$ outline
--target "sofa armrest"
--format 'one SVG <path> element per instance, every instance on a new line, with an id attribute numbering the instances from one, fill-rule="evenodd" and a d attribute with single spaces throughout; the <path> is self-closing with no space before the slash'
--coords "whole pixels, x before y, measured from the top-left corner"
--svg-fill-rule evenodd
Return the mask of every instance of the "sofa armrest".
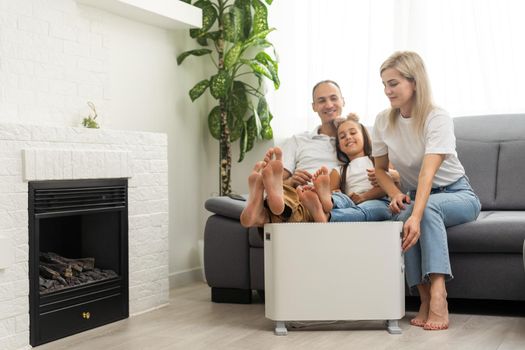
<path id="1" fill-rule="evenodd" d="M 246 205 L 246 201 L 236 200 L 226 196 L 221 196 L 209 198 L 205 203 L 205 208 L 209 211 L 222 216 L 237 220 L 239 220 L 242 212 Z M 245 198 L 248 196 L 242 196 Z"/>

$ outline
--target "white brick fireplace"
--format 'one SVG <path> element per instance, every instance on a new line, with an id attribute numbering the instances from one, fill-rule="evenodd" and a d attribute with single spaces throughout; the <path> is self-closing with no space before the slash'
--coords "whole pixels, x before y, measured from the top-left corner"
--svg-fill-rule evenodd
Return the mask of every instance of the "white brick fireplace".
<path id="1" fill-rule="evenodd" d="M 29 348 L 28 217 L 28 181 L 109 178 L 128 178 L 129 218 L 129 303 L 131 315 L 160 307 L 168 303 L 169 294 L 168 267 L 168 183 L 167 138 L 165 134 L 155 133 L 60 127 L 38 126 L 0 123 L 0 245 L 0 315 L 0 349 L 10 349 Z"/>

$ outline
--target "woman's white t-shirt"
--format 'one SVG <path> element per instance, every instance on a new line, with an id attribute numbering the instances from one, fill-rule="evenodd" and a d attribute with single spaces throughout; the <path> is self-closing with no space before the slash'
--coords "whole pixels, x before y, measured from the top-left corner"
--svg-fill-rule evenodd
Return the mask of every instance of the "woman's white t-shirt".
<path id="1" fill-rule="evenodd" d="M 346 189 L 340 189 L 348 195 L 355 193 L 360 194 L 368 191 L 373 187 L 369 180 L 368 181 L 367 169 L 373 169 L 374 165 L 371 159 L 367 156 L 363 156 L 355 159 L 350 162 L 347 169 L 346 176 Z M 335 169 L 340 173 L 340 167 Z"/>
<path id="2" fill-rule="evenodd" d="M 465 171 L 457 157 L 453 121 L 447 112 L 435 107 L 428 116 L 421 135 L 416 131 L 413 118 L 405 118 L 399 115 L 394 126 L 389 129 L 389 109 L 382 112 L 377 116 L 374 126 L 372 140 L 373 144 L 372 153 L 374 157 L 388 155 L 389 160 L 400 174 L 402 187 L 406 190 L 416 190 L 424 154 L 446 154 L 445 159 L 435 175 L 433 181 L 433 187 L 439 187 L 449 185 L 465 175 Z"/>

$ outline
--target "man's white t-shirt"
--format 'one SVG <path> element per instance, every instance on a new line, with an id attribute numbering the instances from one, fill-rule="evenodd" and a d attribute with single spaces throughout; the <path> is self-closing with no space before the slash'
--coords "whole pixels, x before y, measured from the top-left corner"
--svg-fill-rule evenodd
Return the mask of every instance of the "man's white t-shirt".
<path id="1" fill-rule="evenodd" d="M 402 187 L 406 190 L 416 190 L 424 154 L 446 154 L 445 159 L 433 179 L 433 188 L 449 185 L 465 175 L 465 171 L 457 157 L 453 121 L 447 112 L 438 108 L 434 108 L 429 115 L 425 123 L 422 135 L 419 135 L 415 128 L 413 118 L 398 117 L 393 128 L 389 128 L 389 109 L 379 113 L 374 124 L 372 140 L 373 144 L 372 153 L 374 157 L 382 156 L 388 154 L 389 160 L 400 174 Z"/>
<path id="2" fill-rule="evenodd" d="M 346 174 L 346 189 L 341 189 L 345 194 L 349 195 L 353 193 L 361 194 L 368 191 L 374 187 L 369 181 L 366 169 L 373 169 L 374 165 L 371 159 L 367 156 L 363 156 L 355 159 L 350 162 L 347 169 Z M 341 171 L 340 167 L 335 168 L 341 176 L 340 170 Z"/>
<path id="3" fill-rule="evenodd" d="M 311 132 L 306 132 L 295 135 L 288 139 L 280 146 L 283 152 L 283 162 L 284 168 L 292 174 L 298 169 L 306 170 L 313 175 L 321 166 L 325 166 L 329 169 L 338 167 L 339 163 L 336 156 L 335 137 L 331 137 L 323 134 L 318 133 L 320 127 L 317 128 Z"/>

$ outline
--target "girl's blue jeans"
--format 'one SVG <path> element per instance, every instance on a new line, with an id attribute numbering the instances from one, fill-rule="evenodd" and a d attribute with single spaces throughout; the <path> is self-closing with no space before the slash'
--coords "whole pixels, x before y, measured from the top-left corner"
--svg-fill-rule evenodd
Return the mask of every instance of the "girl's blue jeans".
<path id="1" fill-rule="evenodd" d="M 386 198 L 384 199 L 369 200 L 356 205 L 346 194 L 339 192 L 332 193 L 333 208 L 331 213 L 330 222 L 346 222 L 369 221 L 378 221 L 389 220 L 392 218 L 392 214 L 388 206 L 389 202 Z"/>
<path id="2" fill-rule="evenodd" d="M 420 225 L 420 236 L 418 242 L 405 253 L 405 267 L 407 283 L 410 288 L 419 284 L 428 283 L 430 274 L 444 274 L 447 281 L 453 278 L 450 263 L 446 228 L 452 226 L 476 220 L 481 210 L 481 205 L 477 196 L 473 191 L 467 178 L 463 177 L 450 185 L 438 188 L 432 189 Z M 415 191 L 409 193 L 412 200 L 410 204 L 405 204 L 406 208 L 398 214 L 392 216 L 392 220 L 405 222 L 411 215 L 414 203 Z"/>

